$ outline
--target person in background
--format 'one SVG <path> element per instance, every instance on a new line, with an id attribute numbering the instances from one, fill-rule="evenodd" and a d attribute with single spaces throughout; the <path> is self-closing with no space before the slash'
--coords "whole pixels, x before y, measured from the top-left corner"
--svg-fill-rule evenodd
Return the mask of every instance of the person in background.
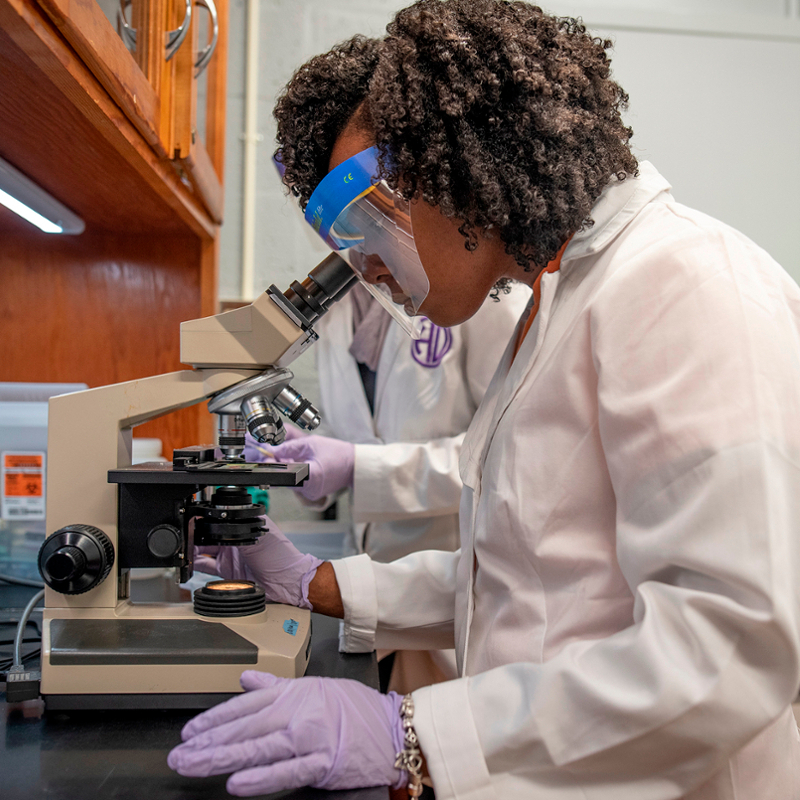
<path id="1" fill-rule="evenodd" d="M 631 131 L 621 119 L 628 98 L 611 76 L 607 41 L 592 37 L 578 21 L 553 17 L 528 3 L 497 0 L 422 0 L 395 15 L 364 94 L 354 96 L 348 121 L 333 140 L 318 140 L 300 109 L 311 71 L 301 67 L 276 107 L 286 182 L 325 219 L 325 206 L 308 201 L 338 177 L 372 161 L 398 209 L 408 200 L 419 267 L 429 283 L 420 311 L 439 326 L 455 325 L 475 314 L 498 281 L 521 279 L 533 288 L 533 303 L 505 352 L 461 447 L 460 552 L 425 551 L 382 565 L 363 554 L 323 564 L 292 551 L 275 527 L 243 555 L 272 595 L 343 619 L 346 650 L 455 644 L 460 678 L 416 690 L 405 698 L 337 679 L 284 680 L 258 671 L 242 674 L 243 694 L 190 720 L 168 762 L 183 775 L 231 774 L 227 790 L 241 796 L 305 785 L 329 788 L 408 784 L 415 797 L 426 767 L 439 800 L 458 798 L 553 800 L 727 800 L 773 798 L 800 800 L 800 736 L 790 707 L 800 687 L 800 543 L 800 289 L 771 257 L 739 232 L 676 201 L 667 180 L 630 151 Z M 412 297 L 415 285 L 386 251 L 384 271 L 366 272 L 366 280 L 390 282 L 399 299 Z M 351 198 L 353 213 L 370 205 L 369 195 Z"/>
<path id="2" fill-rule="evenodd" d="M 325 420 L 336 438 L 296 433 L 282 445 L 265 448 L 250 440 L 245 454 L 248 460 L 263 460 L 268 456 L 283 462 L 310 462 L 310 480 L 296 491 L 310 504 L 323 510 L 340 491 L 350 488 L 353 524 L 350 552 L 365 553 L 378 562 L 390 561 L 420 550 L 455 550 L 458 546 L 458 509 L 462 487 L 458 467 L 462 440 L 531 291 L 517 283 L 503 296 L 488 299 L 474 317 L 460 326 L 441 328 L 423 317 L 421 339 L 411 340 L 364 288 L 358 285 L 318 323 L 317 362 Z M 407 692 L 457 675 L 453 650 L 380 651 L 378 655 L 381 686 Z M 485 336 L 488 329 L 497 335 Z"/>

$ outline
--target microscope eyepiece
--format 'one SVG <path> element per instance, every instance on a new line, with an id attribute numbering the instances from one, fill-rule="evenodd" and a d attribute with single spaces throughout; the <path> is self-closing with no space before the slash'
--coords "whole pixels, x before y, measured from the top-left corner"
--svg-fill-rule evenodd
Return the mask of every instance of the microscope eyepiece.
<path id="1" fill-rule="evenodd" d="M 307 278 L 301 282 L 294 281 L 283 295 L 310 325 L 324 314 L 332 303 L 338 300 L 358 279 L 353 270 L 340 256 L 332 253 L 308 274 Z"/>

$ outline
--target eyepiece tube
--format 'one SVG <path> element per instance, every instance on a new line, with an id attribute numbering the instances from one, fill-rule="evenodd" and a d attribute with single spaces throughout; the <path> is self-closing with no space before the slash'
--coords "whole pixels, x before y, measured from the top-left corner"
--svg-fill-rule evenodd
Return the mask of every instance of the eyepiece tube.
<path id="1" fill-rule="evenodd" d="M 302 282 L 294 281 L 289 288 L 282 294 L 308 322 L 312 323 L 326 312 L 331 304 L 341 298 L 357 281 L 357 276 L 348 264 L 337 254 L 332 253 L 312 270 Z"/>

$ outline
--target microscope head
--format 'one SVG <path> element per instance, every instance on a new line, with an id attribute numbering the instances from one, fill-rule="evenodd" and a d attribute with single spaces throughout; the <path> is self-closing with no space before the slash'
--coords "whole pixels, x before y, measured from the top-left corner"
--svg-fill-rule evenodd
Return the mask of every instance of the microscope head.
<path id="1" fill-rule="evenodd" d="M 319 425 L 320 415 L 313 405 L 289 385 L 294 374 L 285 367 L 319 338 L 311 326 L 356 283 L 357 276 L 350 266 L 336 254 L 331 254 L 311 271 L 303 282 L 294 281 L 285 293 L 273 286 L 250 305 L 211 317 L 181 323 L 181 360 L 199 369 L 232 368 L 258 370 L 255 374 L 212 396 L 209 402 L 209 411 L 219 416 L 219 446 L 226 462 L 243 462 L 246 429 L 259 442 L 278 445 L 286 436 L 280 413 L 305 430 L 313 430 Z"/>
<path id="2" fill-rule="evenodd" d="M 357 277 L 352 268 L 336 254 L 331 254 L 311 271 L 303 282 L 294 281 L 285 293 L 273 285 L 249 305 L 213 316 L 182 322 L 180 328 L 181 361 L 198 369 L 227 368 L 263 370 L 272 367 L 286 367 L 318 338 L 311 325 L 355 284 Z"/>

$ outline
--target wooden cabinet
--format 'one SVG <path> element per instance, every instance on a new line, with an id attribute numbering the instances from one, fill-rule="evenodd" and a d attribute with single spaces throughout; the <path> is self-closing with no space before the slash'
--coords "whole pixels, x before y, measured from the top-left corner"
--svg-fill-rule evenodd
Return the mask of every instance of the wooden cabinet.
<path id="1" fill-rule="evenodd" d="M 164 71 L 174 70 L 175 92 L 180 74 L 202 48 L 199 30 L 190 35 L 183 66 L 177 60 L 180 50 L 156 80 L 149 55 L 142 65 L 131 55 L 105 15 L 95 13 L 95 0 L 0 0 L 0 155 L 85 220 L 86 232 L 77 236 L 45 235 L 0 206 L 0 381 L 86 382 L 92 387 L 184 368 L 179 359 L 179 322 L 215 313 L 224 138 L 226 6 L 218 7 L 221 43 L 207 73 L 207 136 L 173 146 L 179 104 L 172 89 L 166 102 Z M 212 418 L 201 404 L 137 428 L 134 434 L 161 437 L 168 457 L 174 447 L 213 441 Z M 138 11 L 146 17 L 164 0 L 151 0 Z M 188 92 L 196 97 L 196 81 L 192 69 Z M 167 105 L 170 133 L 166 134 Z"/>
<path id="2" fill-rule="evenodd" d="M 227 0 L 83 0 L 38 0 L 39 6 L 157 154 L 174 161 L 182 176 L 189 180 L 212 218 L 219 224 L 222 220 L 222 153 L 215 150 L 214 130 L 224 119 L 224 104 L 218 102 L 220 94 L 224 96 L 227 53 Z M 202 120 L 207 120 L 213 135 L 210 144 L 198 129 L 198 110 Z M 200 80 L 205 88 L 199 98 Z"/>

